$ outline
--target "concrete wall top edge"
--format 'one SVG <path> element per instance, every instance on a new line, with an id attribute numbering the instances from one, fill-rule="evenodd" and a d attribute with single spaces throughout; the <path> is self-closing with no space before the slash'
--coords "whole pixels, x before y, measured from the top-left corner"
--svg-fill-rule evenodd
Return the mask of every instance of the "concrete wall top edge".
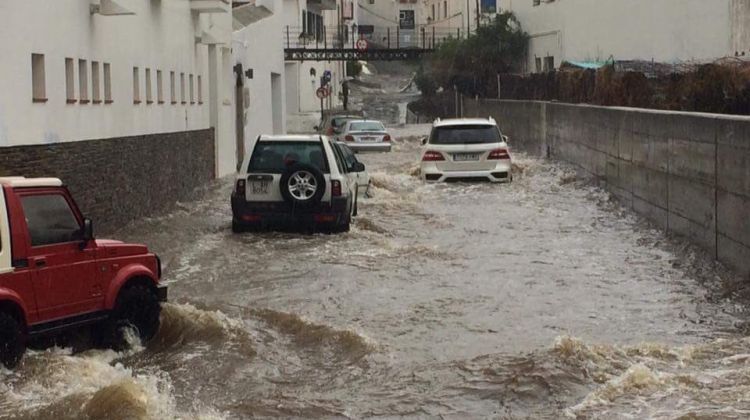
<path id="1" fill-rule="evenodd" d="M 551 101 L 526 100 L 506 99 L 499 99 L 490 98 L 481 100 L 486 102 L 499 103 L 507 102 L 512 103 L 526 103 L 545 104 L 553 106 L 567 107 L 588 108 L 622 111 L 637 113 L 643 113 L 667 115 L 686 116 L 691 116 L 743 122 L 750 122 L 750 116 L 723 114 L 682 111 L 676 111 L 653 109 L 646 108 L 624 107 L 605 106 L 581 103 L 581 104 Z"/>

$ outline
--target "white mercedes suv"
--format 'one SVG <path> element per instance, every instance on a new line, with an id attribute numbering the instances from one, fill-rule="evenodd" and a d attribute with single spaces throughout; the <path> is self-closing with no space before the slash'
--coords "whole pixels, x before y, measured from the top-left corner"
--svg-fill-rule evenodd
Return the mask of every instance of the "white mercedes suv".
<path id="1" fill-rule="evenodd" d="M 422 140 L 421 177 L 427 181 L 444 181 L 487 180 L 493 182 L 512 182 L 511 156 L 506 136 L 502 135 L 494 119 L 439 119 L 434 122 L 430 136 Z"/>
<path id="2" fill-rule="evenodd" d="M 262 135 L 250 144 L 251 153 L 246 157 L 238 173 L 231 198 L 232 212 L 232 231 L 237 232 L 275 226 L 302 227 L 331 232 L 344 232 L 349 230 L 352 217 L 357 215 L 357 183 L 355 173 L 366 170 L 360 162 L 349 166 L 341 151 L 333 145 L 328 137 L 320 135 Z"/>

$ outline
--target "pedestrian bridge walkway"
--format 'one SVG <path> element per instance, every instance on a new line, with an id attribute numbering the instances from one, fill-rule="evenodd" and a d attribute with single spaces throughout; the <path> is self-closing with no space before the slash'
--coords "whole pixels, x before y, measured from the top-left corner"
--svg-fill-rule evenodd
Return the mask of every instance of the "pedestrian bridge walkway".
<path id="1" fill-rule="evenodd" d="M 396 26 L 379 27 L 355 25 L 351 27 L 346 26 L 294 27 L 284 27 L 284 41 L 285 61 L 351 61 L 355 60 L 374 61 L 386 61 L 414 59 L 433 52 L 442 44 L 466 36 L 461 28 L 437 28 L 433 25 L 416 26 L 406 29 Z"/>

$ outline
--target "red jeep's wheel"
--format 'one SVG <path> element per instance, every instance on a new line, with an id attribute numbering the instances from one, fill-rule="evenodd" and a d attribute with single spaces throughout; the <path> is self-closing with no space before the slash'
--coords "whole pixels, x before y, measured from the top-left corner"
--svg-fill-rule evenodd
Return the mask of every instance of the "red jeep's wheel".
<path id="1" fill-rule="evenodd" d="M 125 337 L 126 328 L 134 328 L 141 341 L 145 343 L 155 336 L 160 326 L 160 314 L 161 308 L 156 295 L 146 286 L 141 284 L 128 287 L 120 292 L 113 310 L 108 321 L 104 324 L 103 337 L 103 345 L 119 350 L 127 349 L 127 341 Z"/>
<path id="2" fill-rule="evenodd" d="M 7 313 L 0 313 L 0 363 L 9 368 L 14 368 L 20 362 L 25 351 L 25 344 L 22 329 L 20 323 L 14 317 Z"/>

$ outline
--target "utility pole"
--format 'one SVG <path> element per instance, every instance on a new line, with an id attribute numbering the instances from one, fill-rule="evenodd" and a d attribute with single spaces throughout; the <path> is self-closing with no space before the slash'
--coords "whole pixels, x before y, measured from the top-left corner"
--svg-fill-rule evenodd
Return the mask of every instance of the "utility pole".
<path id="1" fill-rule="evenodd" d="M 476 0 L 476 21 L 477 19 L 476 25 L 477 29 L 479 28 L 480 24 L 480 5 L 479 0 Z"/>
<path id="2" fill-rule="evenodd" d="M 466 25 L 467 23 L 466 31 L 467 38 L 470 32 L 470 24 L 471 16 L 470 9 L 469 4 L 470 6 L 469 0 L 466 0 Z"/>

